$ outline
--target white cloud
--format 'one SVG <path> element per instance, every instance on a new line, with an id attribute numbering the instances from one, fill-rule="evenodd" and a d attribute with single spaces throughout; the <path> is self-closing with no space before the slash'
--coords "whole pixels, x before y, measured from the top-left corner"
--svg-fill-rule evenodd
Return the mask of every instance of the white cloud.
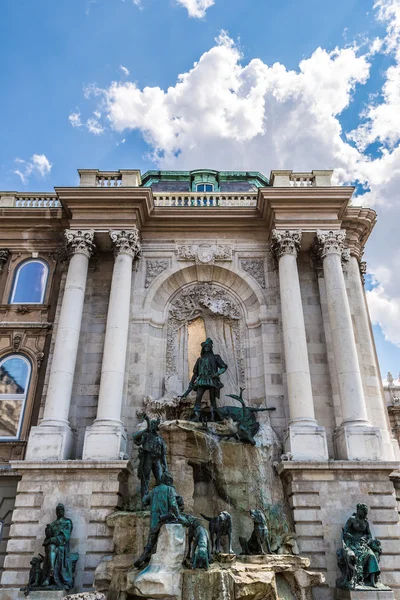
<path id="1" fill-rule="evenodd" d="M 186 8 L 188 12 L 189 17 L 200 18 L 204 18 L 206 13 L 207 9 L 214 5 L 214 0 L 176 0 L 178 4 L 179 4 Z"/>
<path id="2" fill-rule="evenodd" d="M 27 184 L 32 173 L 44 177 L 51 172 L 52 165 L 44 154 L 33 154 L 30 160 L 24 160 L 18 157 L 14 160 L 18 164 L 22 166 L 18 169 L 13 170 L 14 173 L 19 176 L 23 184 Z"/>
<path id="3" fill-rule="evenodd" d="M 237 169 L 267 172 L 271 167 L 307 171 L 314 169 L 336 168 L 335 177 L 338 184 L 357 180 L 370 190 L 358 201 L 379 208 L 379 224 L 368 245 L 367 257 L 370 272 L 375 274 L 379 285 L 367 295 L 374 320 L 380 322 L 387 338 L 400 346 L 399 316 L 400 306 L 400 253 L 397 225 L 400 221 L 400 204 L 397 199 L 400 185 L 400 0 L 376 0 L 375 14 L 379 22 L 386 27 L 386 34 L 361 47 L 349 46 L 328 51 L 320 47 L 299 63 L 298 69 L 291 70 L 281 63 L 267 64 L 257 58 L 244 62 L 239 48 L 224 31 L 218 38 L 215 45 L 202 55 L 190 70 L 178 76 L 176 83 L 167 89 L 154 86 L 141 88 L 131 81 L 113 82 L 104 90 L 92 85 L 86 95 L 100 103 L 102 117 L 97 121 L 122 134 L 131 130 L 139 130 L 151 149 L 153 159 L 160 169 L 193 169 L 205 164 L 221 170 Z M 385 53 L 392 62 L 385 72 L 382 87 L 360 115 L 359 125 L 346 137 L 341 125 L 341 114 L 351 105 L 354 93 L 370 78 L 370 66 L 379 53 Z M 364 151 L 372 143 L 380 144 L 380 153 L 373 159 Z M 188 10 L 200 10 L 198 2 L 181 1 Z"/>
<path id="4" fill-rule="evenodd" d="M 71 113 L 68 118 L 70 122 L 73 127 L 78 128 L 82 127 L 81 115 L 79 111 L 78 111 Z"/>
<path id="5" fill-rule="evenodd" d="M 120 64 L 119 69 L 122 73 L 125 76 L 129 76 L 130 72 L 129 72 L 128 68 L 122 65 L 121 66 Z"/>
<path id="6" fill-rule="evenodd" d="M 86 123 L 86 127 L 87 127 L 89 131 L 95 135 L 99 135 L 103 133 L 104 132 L 104 128 L 103 127 L 96 118 L 89 118 Z"/>

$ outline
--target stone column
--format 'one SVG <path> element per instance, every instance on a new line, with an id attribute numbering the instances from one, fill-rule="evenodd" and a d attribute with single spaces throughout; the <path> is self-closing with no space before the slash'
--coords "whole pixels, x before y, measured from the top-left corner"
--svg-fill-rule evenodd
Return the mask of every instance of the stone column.
<path id="1" fill-rule="evenodd" d="M 363 285 L 363 277 L 366 271 L 366 265 L 364 261 L 360 263 L 356 255 L 351 253 L 348 268 L 348 278 L 352 287 L 350 297 L 355 315 L 354 324 L 358 345 L 361 349 L 359 354 L 364 365 L 364 372 L 368 382 L 364 387 L 369 415 L 373 414 L 373 425 L 380 429 L 382 438 L 382 460 L 399 460 L 400 456 L 398 441 L 392 437 L 388 413 L 384 397 L 384 393 L 379 370 L 379 365 L 376 353 L 370 318 Z"/>
<path id="2" fill-rule="evenodd" d="M 297 265 L 297 255 L 300 248 L 301 231 L 285 231 L 273 230 L 272 247 L 278 260 L 283 334 L 290 416 L 289 426 L 285 434 L 285 451 L 290 452 L 295 460 L 327 460 L 328 456 L 325 431 L 324 427 L 319 427 L 315 417 L 309 364 L 303 311 Z"/>
<path id="3" fill-rule="evenodd" d="M 89 260 L 94 248 L 94 231 L 66 230 L 65 235 L 68 249 L 71 254 L 56 335 L 54 351 L 51 366 L 46 401 L 43 418 L 38 427 L 32 427 L 29 438 L 26 456 L 26 460 L 59 460 L 72 458 L 73 448 L 73 434 L 68 422 L 72 390 L 79 340 L 83 310 Z"/>
<path id="4" fill-rule="evenodd" d="M 368 419 L 353 327 L 350 309 L 342 267 L 342 257 L 346 252 L 348 260 L 348 252 L 345 248 L 344 242 L 346 234 L 342 229 L 338 231 L 317 231 L 317 240 L 319 253 L 323 261 L 323 270 L 326 288 L 329 319 L 335 365 L 338 382 L 343 421 L 341 425 L 335 432 L 334 439 L 338 458 L 352 460 L 379 460 L 381 456 L 381 439 L 379 429 L 372 427 Z"/>
<path id="5" fill-rule="evenodd" d="M 83 459 L 104 459 L 109 460 L 118 459 L 126 449 L 126 435 L 121 419 L 121 413 L 128 337 L 132 277 L 132 261 L 140 253 L 140 241 L 138 229 L 127 231 L 111 231 L 110 236 L 114 245 L 115 257 L 108 311 L 100 385 L 96 421 L 86 429 L 83 453 Z"/>

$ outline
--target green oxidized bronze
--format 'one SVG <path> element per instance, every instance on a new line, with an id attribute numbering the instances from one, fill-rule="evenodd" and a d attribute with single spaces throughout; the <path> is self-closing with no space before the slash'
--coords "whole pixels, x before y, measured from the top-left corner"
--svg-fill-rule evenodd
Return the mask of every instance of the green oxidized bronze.
<path id="1" fill-rule="evenodd" d="M 166 446 L 164 441 L 157 431 L 160 423 L 160 419 L 152 420 L 145 414 L 141 414 L 142 418 L 146 420 L 147 424 L 147 428 L 143 431 L 136 432 L 132 438 L 134 442 L 139 447 L 139 457 L 138 476 L 141 482 L 141 492 L 142 506 L 144 503 L 144 499 L 148 493 L 150 477 L 152 472 L 158 485 L 160 484 L 163 473 L 168 473 L 168 469 L 166 459 Z"/>
<path id="2" fill-rule="evenodd" d="M 254 437 L 258 432 L 260 428 L 260 424 L 256 421 L 256 412 L 271 411 L 275 410 L 275 407 L 269 408 L 259 408 L 246 406 L 242 396 L 243 394 L 244 388 L 240 388 L 240 394 L 238 395 L 231 394 L 227 396 L 237 400 L 243 407 L 236 407 L 226 406 L 218 409 L 218 416 L 222 419 L 231 419 L 237 423 L 237 432 L 230 434 L 224 434 L 219 436 L 228 439 L 234 437 L 240 441 L 245 443 L 256 444 Z"/>
<path id="3" fill-rule="evenodd" d="M 43 544 L 45 554 L 44 558 L 40 553 L 37 557 L 32 558 L 28 585 L 23 590 L 27 596 L 31 590 L 70 590 L 74 584 L 74 576 L 75 566 L 79 556 L 77 553 L 70 553 L 70 539 L 73 528 L 73 524 L 71 519 L 65 517 L 65 509 L 63 504 L 58 504 L 56 508 L 56 513 L 57 519 L 46 526 L 45 533 L 45 538 Z"/>
<path id="4" fill-rule="evenodd" d="M 292 531 L 286 515 L 283 506 L 278 504 L 268 504 L 265 510 L 265 515 L 267 523 L 270 546 L 272 553 L 281 555 L 284 554 L 299 554 L 299 550 L 297 542 L 297 537 Z"/>
<path id="5" fill-rule="evenodd" d="M 173 479 L 168 473 L 164 472 L 159 483 L 143 498 L 143 504 L 146 506 L 150 505 L 150 530 L 147 543 L 141 556 L 134 563 L 135 567 L 141 568 L 149 561 L 153 551 L 156 546 L 162 524 L 166 521 L 167 516 L 169 522 L 179 523 L 180 513 L 177 498 L 176 491 L 173 485 Z"/>
<path id="6" fill-rule="evenodd" d="M 369 589 L 390 590 L 380 582 L 380 567 L 379 562 L 382 551 L 380 541 L 372 537 L 369 524 L 367 517 L 368 511 L 368 507 L 361 503 L 357 505 L 357 510 L 347 521 L 343 531 L 342 548 L 337 551 L 337 557 L 338 565 L 341 571 L 341 577 L 337 579 L 336 586 L 341 589 L 358 590 Z"/>
<path id="7" fill-rule="evenodd" d="M 213 352 L 213 342 L 209 337 L 201 345 L 201 355 L 196 362 L 193 371 L 193 375 L 188 388 L 181 398 L 184 399 L 192 390 L 196 391 L 196 401 L 192 420 L 196 422 L 200 421 L 201 406 L 201 402 L 205 392 L 209 390 L 211 409 L 211 421 L 215 421 L 217 406 L 216 401 L 220 396 L 220 390 L 224 387 L 219 377 L 226 371 L 228 367 L 221 357 Z"/>

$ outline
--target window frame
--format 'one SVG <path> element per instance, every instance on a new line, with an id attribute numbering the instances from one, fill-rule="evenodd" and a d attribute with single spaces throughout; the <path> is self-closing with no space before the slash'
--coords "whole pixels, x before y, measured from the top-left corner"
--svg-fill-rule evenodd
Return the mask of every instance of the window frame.
<path id="1" fill-rule="evenodd" d="M 24 394 L 4 394 L 0 393 L 0 403 L 4 400 L 21 400 L 23 404 L 22 407 L 17 431 L 15 436 L 0 436 L 0 442 L 7 442 L 20 441 L 25 416 L 26 408 L 28 401 L 32 379 L 32 375 L 33 371 L 32 364 L 28 357 L 23 354 L 14 352 L 3 355 L 0 359 L 0 367 L 8 360 L 11 358 L 18 358 L 27 364 L 28 368 L 28 375 L 26 381 L 26 388 Z"/>
<path id="2" fill-rule="evenodd" d="M 203 182 L 199 183 L 196 183 L 196 192 L 203 193 L 213 193 L 214 191 L 214 184 L 207 182 Z M 202 190 L 198 190 L 199 186 L 205 186 L 203 187 L 210 186 L 213 188 L 210 190 L 205 190 L 207 189 Z"/>
<path id="3" fill-rule="evenodd" d="M 41 258 L 28 258 L 20 263 L 16 268 L 11 289 L 9 297 L 9 304 L 15 305 L 24 304 L 43 304 L 46 294 L 50 271 L 49 266 L 47 262 Z M 43 265 L 46 271 L 46 275 L 45 282 L 43 286 L 41 297 L 40 301 L 30 302 L 31 301 L 16 302 L 14 299 L 18 284 L 20 274 L 23 269 L 30 263 L 39 263 Z"/>

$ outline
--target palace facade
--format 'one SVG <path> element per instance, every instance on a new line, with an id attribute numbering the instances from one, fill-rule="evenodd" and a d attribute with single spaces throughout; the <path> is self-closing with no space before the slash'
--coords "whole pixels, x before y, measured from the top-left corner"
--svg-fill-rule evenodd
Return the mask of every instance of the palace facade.
<path id="1" fill-rule="evenodd" d="M 273 498 L 279 485 L 289 509 L 302 555 L 311 558 L 311 570 L 324 573 L 327 584 L 318 588 L 317 598 L 331 597 L 338 572 L 335 552 L 341 545 L 341 529 L 359 501 L 369 505 L 371 530 L 382 541 L 381 578 L 400 599 L 399 438 L 393 435 L 381 379 L 363 285 L 365 244 L 376 222 L 376 212 L 352 202 L 354 187 L 331 185 L 331 171 L 304 173 L 272 170 L 269 179 L 257 172 L 200 171 L 116 171 L 80 170 L 77 187 L 58 187 L 51 193 L 0 192 L 0 498 L 1 539 L 0 544 L 1 600 L 14 599 L 27 580 L 32 555 L 41 551 L 45 525 L 53 520 L 55 506 L 61 501 L 74 524 L 70 547 L 79 554 L 75 581 L 79 590 L 91 589 L 97 565 L 114 551 L 113 533 L 105 519 L 137 493 L 136 460 L 131 439 L 145 407 L 174 406 L 188 384 L 201 341 L 211 336 L 215 350 L 228 365 L 220 404 L 227 404 L 226 396 L 243 388 L 249 406 L 275 408 L 271 413 L 260 413 L 259 421 L 282 447 L 274 464 L 275 483 L 265 477 L 262 484 L 266 497 Z M 228 505 L 199 474 L 194 461 L 170 445 L 169 461 L 178 491 L 193 510 L 216 514 Z M 250 505 L 235 508 L 237 514 L 254 507 Z M 267 443 L 261 435 L 257 445 Z"/>

